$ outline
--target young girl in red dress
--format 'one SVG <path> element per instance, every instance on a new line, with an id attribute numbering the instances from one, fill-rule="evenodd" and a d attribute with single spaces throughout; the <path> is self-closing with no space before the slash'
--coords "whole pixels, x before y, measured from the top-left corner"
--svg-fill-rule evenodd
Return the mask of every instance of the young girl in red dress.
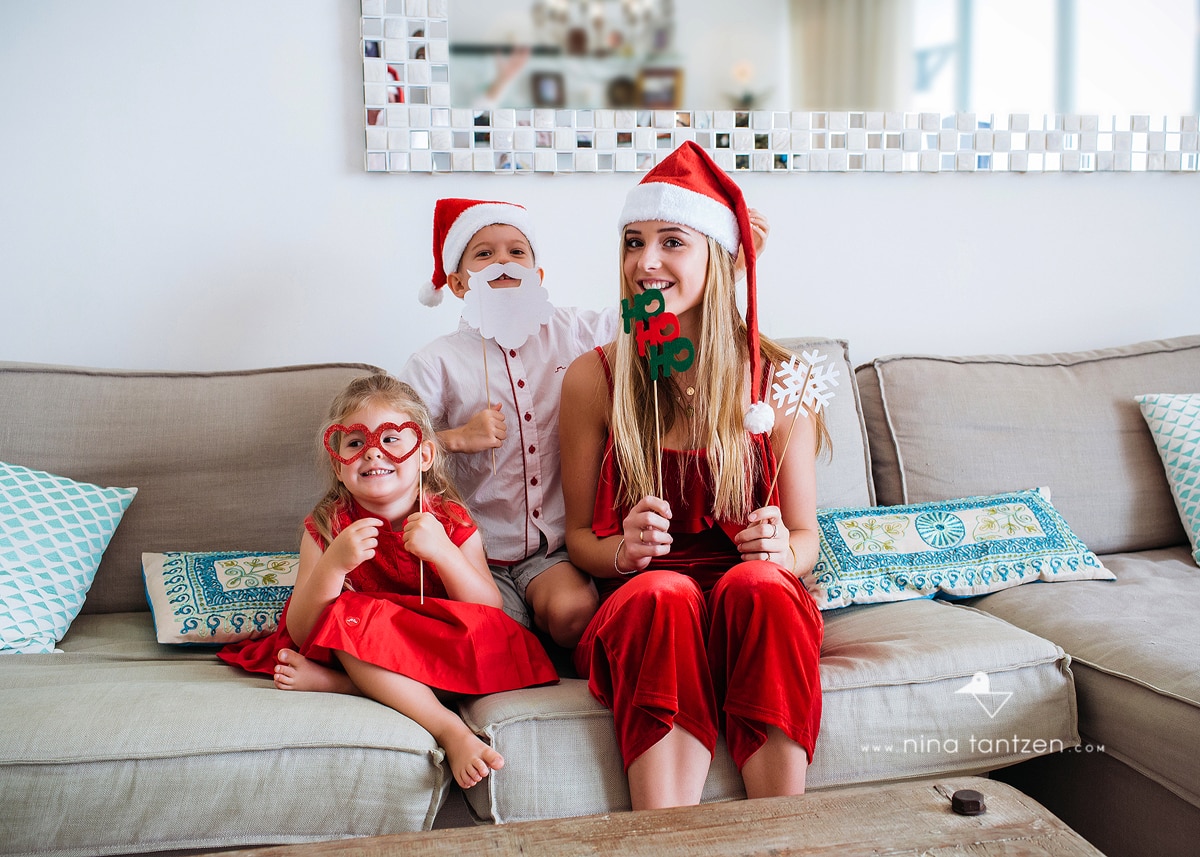
<path id="1" fill-rule="evenodd" d="M 817 735 L 822 707 L 818 663 L 824 624 L 799 575 L 814 566 L 818 555 L 814 460 L 826 431 L 819 417 L 786 418 L 765 402 L 767 367 L 787 358 L 785 350 L 757 336 L 753 223 L 739 189 L 697 145 L 686 143 L 656 166 L 629 195 L 620 221 L 623 308 L 634 307 L 654 289 L 694 348 L 694 361 L 660 378 L 637 348 L 637 328 L 573 362 L 564 379 L 560 425 L 568 551 L 573 564 L 596 577 L 602 603 L 575 651 L 575 666 L 595 697 L 612 709 L 634 809 L 699 803 L 718 736 L 722 732 L 750 797 L 801 793 Z M 740 249 L 745 254 L 748 295 L 745 321 L 735 300 L 735 263 Z M 778 461 L 790 433 L 790 453 Z"/>
<path id="2" fill-rule="evenodd" d="M 490 693 L 555 682 L 559 678 L 537 638 L 501 610 L 501 597 L 486 562 L 482 540 L 446 475 L 427 411 L 411 387 L 383 374 L 356 379 L 335 399 L 323 437 L 331 465 L 331 487 L 305 522 L 297 582 L 274 635 L 225 647 L 218 657 L 250 671 L 272 674 L 281 689 L 357 691 L 406 715 L 429 731 L 445 751 L 458 785 L 467 789 L 504 764 L 501 756 L 476 736 L 446 703 L 458 696 Z"/>

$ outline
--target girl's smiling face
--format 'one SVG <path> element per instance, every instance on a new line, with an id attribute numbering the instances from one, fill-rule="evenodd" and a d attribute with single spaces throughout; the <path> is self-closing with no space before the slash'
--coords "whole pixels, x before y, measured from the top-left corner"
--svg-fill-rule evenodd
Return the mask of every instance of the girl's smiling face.
<path id="1" fill-rule="evenodd" d="M 432 462 L 432 446 L 430 441 L 418 440 L 418 433 L 410 427 L 389 429 L 379 433 L 379 442 L 394 458 L 400 458 L 419 444 L 417 452 L 398 463 L 368 441 L 362 431 L 345 432 L 337 441 L 336 452 L 346 460 L 360 453 L 361 457 L 349 464 L 333 461 L 334 470 L 338 479 L 364 508 L 394 521 L 416 510 L 420 471 L 426 470 Z M 374 432 L 387 422 L 399 426 L 412 419 L 408 414 L 380 404 L 368 403 L 347 416 L 342 425 L 362 424 Z"/>
<path id="2" fill-rule="evenodd" d="M 709 258 L 708 242 L 704 234 L 685 226 L 665 221 L 641 221 L 628 224 L 624 230 L 622 268 L 625 279 L 638 292 L 657 288 L 664 294 L 665 310 L 680 316 L 701 304 L 706 280 Z"/>

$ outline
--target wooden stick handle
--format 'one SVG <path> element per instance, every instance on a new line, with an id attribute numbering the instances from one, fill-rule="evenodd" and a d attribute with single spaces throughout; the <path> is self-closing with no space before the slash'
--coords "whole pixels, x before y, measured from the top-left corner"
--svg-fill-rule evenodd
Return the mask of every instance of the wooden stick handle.
<path id="1" fill-rule="evenodd" d="M 786 455 L 799 412 L 804 409 L 803 402 L 803 397 L 811 376 L 813 365 L 809 364 L 804 381 L 801 387 L 800 400 L 797 404 L 796 410 L 792 413 L 792 418 L 782 451 L 776 461 L 776 471 L 766 495 L 765 501 L 769 502 L 781 472 L 783 459 Z"/>
<path id="2" fill-rule="evenodd" d="M 420 463 L 418 463 L 419 488 L 418 493 L 418 512 L 423 511 L 423 471 L 420 467 Z M 419 581 L 420 603 L 424 604 L 424 566 L 423 559 L 419 559 Z"/>
<path id="3" fill-rule="evenodd" d="M 658 490 L 658 496 L 662 499 L 663 493 L 662 460 L 663 456 L 661 440 L 661 434 L 658 390 L 659 386 L 656 378 L 653 382 L 654 388 L 655 421 L 657 462 Z"/>
<path id="4" fill-rule="evenodd" d="M 489 373 L 488 370 L 486 341 L 481 333 L 481 344 L 483 359 L 485 396 L 489 411 L 492 406 L 490 395 Z M 492 475 L 496 476 L 496 459 L 495 448 L 490 449 L 491 455 Z"/>

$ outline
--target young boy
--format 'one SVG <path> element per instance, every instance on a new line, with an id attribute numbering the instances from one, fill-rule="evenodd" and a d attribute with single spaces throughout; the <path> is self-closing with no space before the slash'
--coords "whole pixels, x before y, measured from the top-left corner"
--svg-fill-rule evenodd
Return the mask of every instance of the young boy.
<path id="1" fill-rule="evenodd" d="M 562 374 L 575 357 L 614 338 L 619 320 L 615 308 L 601 312 L 552 306 L 542 283 L 544 272 L 536 266 L 535 239 L 527 209 L 512 203 L 443 198 L 435 206 L 433 246 L 435 272 L 431 283 L 422 288 L 422 303 L 439 304 L 446 288 L 465 303 L 457 331 L 440 337 L 414 353 L 398 376 L 414 387 L 431 410 L 442 443 L 450 452 L 450 472 L 481 530 L 489 564 L 504 597 L 506 613 L 527 625 L 532 621 L 562 647 L 574 647 L 598 606 L 595 584 L 568 561 L 564 541 L 564 511 L 559 464 L 558 421 Z"/>

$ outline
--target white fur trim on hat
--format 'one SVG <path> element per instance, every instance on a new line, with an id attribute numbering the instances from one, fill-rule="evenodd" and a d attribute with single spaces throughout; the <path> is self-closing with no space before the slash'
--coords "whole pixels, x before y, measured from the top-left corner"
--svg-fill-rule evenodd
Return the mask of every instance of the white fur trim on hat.
<path id="1" fill-rule="evenodd" d="M 457 217 L 445 236 L 442 252 L 443 269 L 448 274 L 457 271 L 463 254 L 472 237 L 482 228 L 495 224 L 506 224 L 515 227 L 524 234 L 536 259 L 537 253 L 531 218 L 526 209 L 516 204 L 483 202 L 469 207 Z"/>
<path id="2" fill-rule="evenodd" d="M 739 232 L 736 215 L 732 208 L 704 194 L 668 182 L 648 181 L 637 185 L 628 193 L 619 224 L 619 230 L 634 222 L 660 220 L 687 226 L 713 238 L 723 247 L 736 257 L 739 249 Z"/>
<path id="3" fill-rule="evenodd" d="M 427 281 L 420 286 L 418 297 L 420 302 L 424 305 L 430 307 L 436 307 L 442 303 L 444 296 L 444 289 L 435 288 L 432 282 Z"/>

